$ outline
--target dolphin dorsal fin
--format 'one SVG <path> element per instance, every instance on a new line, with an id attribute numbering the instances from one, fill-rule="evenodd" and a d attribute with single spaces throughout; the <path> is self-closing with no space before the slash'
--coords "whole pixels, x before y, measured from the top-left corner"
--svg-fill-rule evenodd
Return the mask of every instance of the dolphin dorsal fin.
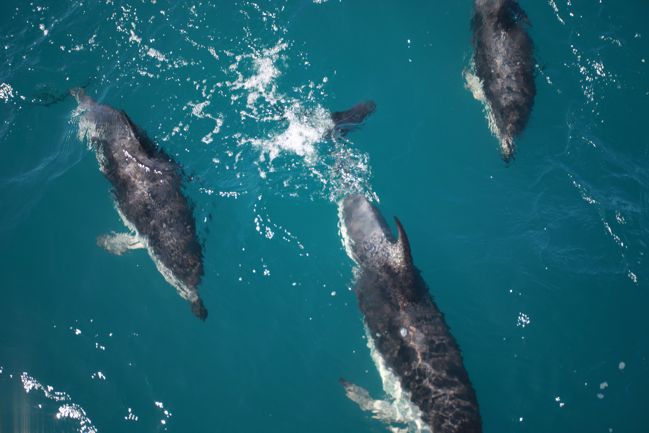
<path id="1" fill-rule="evenodd" d="M 408 238 L 406 233 L 399 219 L 395 216 L 395 222 L 397 227 L 398 237 L 396 245 L 400 252 L 403 258 L 405 264 L 409 266 L 412 264 L 412 258 L 410 246 Z"/>

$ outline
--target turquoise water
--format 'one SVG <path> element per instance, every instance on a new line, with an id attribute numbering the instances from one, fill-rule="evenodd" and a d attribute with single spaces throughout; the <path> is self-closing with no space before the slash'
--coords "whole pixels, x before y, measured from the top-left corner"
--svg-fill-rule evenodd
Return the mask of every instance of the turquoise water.
<path id="1" fill-rule="evenodd" d="M 369 355 L 352 285 L 352 264 L 342 249 L 335 201 L 352 191 L 374 194 L 385 216 L 399 215 L 410 237 L 414 258 L 460 345 L 479 400 L 485 432 L 642 432 L 649 428 L 649 318 L 649 274 L 646 254 L 649 250 L 649 145 L 645 131 L 649 110 L 649 4 L 644 1 L 520 1 L 534 26 L 530 30 L 536 45 L 538 95 L 530 124 L 518 143 L 517 160 L 505 167 L 480 105 L 465 87 L 463 73 L 471 61 L 471 1 L 196 1 L 71 1 L 28 2 L 5 0 L 0 5 L 0 277 L 0 432 L 383 432 L 388 430 L 346 398 L 338 379 L 343 376 L 382 397 L 381 381 Z M 205 252 L 205 277 L 200 290 L 210 315 L 205 324 L 196 319 L 142 250 L 117 258 L 95 246 L 97 235 L 124 230 L 94 156 L 78 137 L 74 101 L 64 92 L 80 84 L 102 102 L 123 109 L 183 166 Z M 327 110 L 342 110 L 363 99 L 375 99 L 378 109 L 365 126 L 337 143 L 321 139 Z"/>

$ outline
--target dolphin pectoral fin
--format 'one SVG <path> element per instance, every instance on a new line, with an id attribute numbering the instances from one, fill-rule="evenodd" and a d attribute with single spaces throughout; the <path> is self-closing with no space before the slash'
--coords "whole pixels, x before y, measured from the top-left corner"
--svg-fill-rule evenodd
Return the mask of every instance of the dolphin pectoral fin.
<path id="1" fill-rule="evenodd" d="M 129 233 L 116 233 L 112 232 L 111 234 L 104 235 L 97 237 L 97 244 L 108 252 L 115 255 L 121 255 L 129 250 L 136 249 L 145 248 L 145 246 L 137 236 Z"/>
<path id="2" fill-rule="evenodd" d="M 463 74 L 465 81 L 465 88 L 471 92 L 473 97 L 477 100 L 483 103 L 486 103 L 486 98 L 484 94 L 483 84 L 479 77 L 475 73 L 475 72 L 469 69 L 465 69 Z"/>
<path id="3" fill-rule="evenodd" d="M 394 406 L 387 401 L 383 400 L 376 400 L 372 398 L 367 390 L 346 380 L 341 377 L 340 382 L 345 389 L 347 397 L 354 402 L 364 411 L 371 412 L 374 419 L 380 420 L 386 423 L 395 423 L 402 422 Z"/>

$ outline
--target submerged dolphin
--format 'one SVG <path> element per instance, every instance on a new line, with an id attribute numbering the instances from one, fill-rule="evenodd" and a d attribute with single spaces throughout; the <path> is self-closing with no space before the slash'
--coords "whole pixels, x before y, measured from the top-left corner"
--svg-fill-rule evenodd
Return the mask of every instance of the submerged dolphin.
<path id="1" fill-rule="evenodd" d="M 514 154 L 514 140 L 524 129 L 530 116 L 536 92 L 534 72 L 533 43 L 526 30 L 527 17 L 516 0 L 475 0 L 475 13 L 472 21 L 474 54 L 473 60 L 476 74 L 482 85 L 482 96 L 487 104 L 491 123 L 500 142 L 503 159 L 508 162 Z"/>
<path id="2" fill-rule="evenodd" d="M 175 287 L 181 297 L 189 301 L 193 313 L 203 321 L 208 315 L 197 289 L 203 275 L 203 262 L 202 247 L 198 240 L 191 206 L 182 192 L 182 177 L 180 167 L 148 138 L 129 118 L 126 113 L 96 102 L 79 88 L 70 91 L 78 102 L 80 135 L 86 136 L 95 152 L 101 171 L 111 183 L 117 211 L 131 232 L 101 236 L 98 240 L 98 244 L 114 254 L 120 255 L 129 249 L 146 248 L 159 271 L 169 283 Z"/>
<path id="3" fill-rule="evenodd" d="M 358 103 L 349 109 L 344 111 L 330 113 L 330 117 L 334 123 L 334 131 L 343 136 L 361 126 L 367 117 L 374 113 L 376 106 L 375 102 L 370 100 Z"/>
<path id="4" fill-rule="evenodd" d="M 477 433 L 482 431 L 480 414 L 475 393 L 464 366 L 460 350 L 443 317 L 430 295 L 427 287 L 414 265 L 407 236 L 399 221 L 395 219 L 399 238 L 395 239 L 379 211 L 364 196 L 354 195 L 345 198 L 340 204 L 340 225 L 347 252 L 358 266 L 355 291 L 364 317 L 370 347 L 384 382 L 384 388 L 395 398 L 404 398 L 415 407 L 407 412 L 417 419 L 404 417 L 403 404 L 393 405 L 385 401 L 373 401 L 365 390 L 346 381 L 342 381 L 348 396 L 366 410 L 371 410 L 375 417 L 402 423 L 411 423 L 415 431 L 432 431 L 436 433 Z"/>

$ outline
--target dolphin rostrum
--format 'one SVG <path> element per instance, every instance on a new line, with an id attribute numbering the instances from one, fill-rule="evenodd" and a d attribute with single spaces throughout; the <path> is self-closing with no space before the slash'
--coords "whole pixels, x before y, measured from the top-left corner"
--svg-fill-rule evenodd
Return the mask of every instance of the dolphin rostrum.
<path id="1" fill-rule="evenodd" d="M 368 391 L 342 379 L 347 395 L 364 409 L 373 411 L 374 417 L 389 421 L 409 424 L 416 432 L 455 433 L 478 433 L 482 430 L 477 398 L 464 366 L 460 350 L 443 317 L 430 295 L 425 283 L 414 265 L 407 236 L 400 222 L 396 220 L 398 239 L 394 238 L 385 220 L 376 208 L 362 195 L 351 195 L 343 199 L 339 206 L 340 227 L 347 253 L 357 265 L 355 290 L 364 319 L 369 346 L 383 380 L 384 389 L 395 400 L 406 400 L 398 403 L 370 399 Z"/>
<path id="2" fill-rule="evenodd" d="M 70 90 L 78 103 L 79 129 L 80 137 L 88 139 L 90 146 L 94 149 L 101 171 L 111 184 L 117 211 L 130 232 L 100 236 L 96 242 L 110 252 L 119 255 L 130 249 L 145 248 L 154 262 L 158 270 L 171 285 L 175 287 L 181 297 L 189 301 L 193 314 L 203 320 L 207 317 L 207 311 L 198 293 L 198 288 L 203 275 L 203 258 L 202 247 L 197 237 L 192 208 L 182 191 L 182 175 L 180 167 L 162 150 L 156 147 L 143 131 L 132 122 L 125 112 L 98 103 L 79 88 Z"/>
<path id="3" fill-rule="evenodd" d="M 486 104 L 491 128 L 499 140 L 503 158 L 507 163 L 513 156 L 515 147 L 514 140 L 524 129 L 529 119 L 534 102 L 536 91 L 534 72 L 533 43 L 526 29 L 529 22 L 525 13 L 516 0 L 475 0 L 475 13 L 472 21 L 474 54 L 473 61 L 476 75 L 482 87 L 480 91 L 474 91 L 474 95 Z"/>

